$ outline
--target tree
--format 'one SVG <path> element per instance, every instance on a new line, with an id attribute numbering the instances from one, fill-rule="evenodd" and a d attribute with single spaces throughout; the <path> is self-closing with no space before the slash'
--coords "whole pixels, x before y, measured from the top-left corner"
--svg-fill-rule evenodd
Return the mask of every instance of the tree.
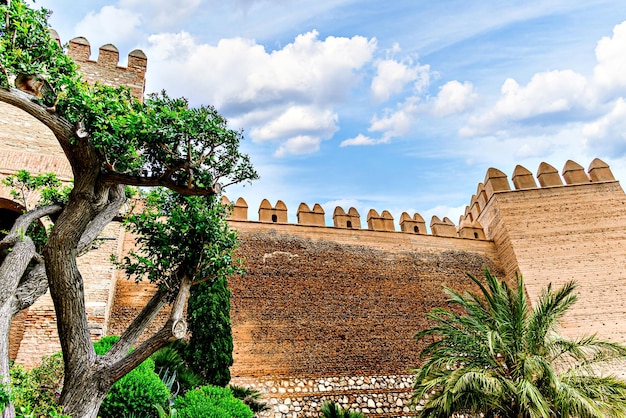
<path id="1" fill-rule="evenodd" d="M 205 266 L 191 266 L 185 263 L 160 267 L 150 276 L 159 286 L 153 297 L 109 352 L 102 356 L 95 354 L 90 338 L 85 311 L 83 280 L 75 262 L 80 249 L 95 238 L 117 214 L 126 200 L 125 186 L 165 187 L 184 197 L 218 195 L 224 186 L 257 178 L 247 155 L 239 151 L 242 132 L 228 129 L 226 120 L 212 107 L 190 108 L 186 99 L 171 98 L 165 93 L 149 95 L 143 104 L 131 96 L 129 89 L 86 84 L 73 62 L 50 36 L 47 21 L 48 11 L 31 9 L 21 0 L 14 0 L 0 8 L 6 19 L 0 19 L 0 101 L 13 105 L 36 118 L 52 131 L 70 163 L 74 179 L 74 187 L 52 228 L 42 254 L 45 274 L 57 316 L 57 325 L 65 367 L 64 385 L 60 400 L 65 412 L 76 418 L 95 418 L 99 406 L 111 385 L 168 342 L 184 335 L 187 326 L 182 315 L 191 284 L 198 278 L 190 273 L 205 271 Z M 127 354 L 148 324 L 167 303 L 171 303 L 170 316 L 164 327 Z M 46 95 L 34 88 L 35 96 L 19 89 L 24 80 L 36 80 L 34 87 L 46 85 Z M 11 253 L 22 254 L 18 241 L 13 245 Z"/>
<path id="2" fill-rule="evenodd" d="M 228 288 L 228 277 L 223 275 L 210 282 L 202 283 L 192 288 L 188 306 L 188 320 L 191 333 L 189 343 L 185 349 L 187 361 L 190 368 L 202 376 L 207 384 L 225 387 L 230 381 L 229 367 L 233 364 L 232 352 L 233 348 L 230 320 L 230 292 Z"/>
<path id="3" fill-rule="evenodd" d="M 460 293 L 450 289 L 444 289 L 451 304 L 460 307 L 462 314 L 443 309 L 434 309 L 428 316 L 436 325 L 416 334 L 416 340 L 430 341 L 421 353 L 424 361 L 416 371 L 413 402 L 423 404 L 418 417 L 449 417 L 453 414 L 483 413 L 487 417 L 513 418 L 556 417 L 614 417 L 626 415 L 626 383 L 610 376 L 602 374 L 602 367 L 626 358 L 626 346 L 600 340 L 594 336 L 568 340 L 557 333 L 558 322 L 577 299 L 573 281 L 554 291 L 550 284 L 542 293 L 532 310 L 525 295 L 523 279 L 518 275 L 516 286 L 512 288 L 485 270 L 485 283 L 470 275 L 481 291 Z"/>

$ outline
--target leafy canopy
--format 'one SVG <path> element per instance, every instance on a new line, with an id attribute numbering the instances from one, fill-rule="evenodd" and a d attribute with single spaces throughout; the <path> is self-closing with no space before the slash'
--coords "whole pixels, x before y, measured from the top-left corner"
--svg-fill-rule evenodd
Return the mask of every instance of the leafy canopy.
<path id="1" fill-rule="evenodd" d="M 126 227 L 137 236 L 138 250 L 134 250 L 124 257 L 120 265 L 124 268 L 129 278 L 141 279 L 146 278 L 151 282 L 156 284 L 162 289 L 173 293 L 182 275 L 189 277 L 197 284 L 204 282 L 212 282 L 219 277 L 225 277 L 240 271 L 232 256 L 232 252 L 236 247 L 236 233 L 230 229 L 226 219 L 228 208 L 220 203 L 216 196 L 182 196 L 165 189 L 158 188 L 149 192 L 142 201 L 143 209 L 129 215 L 125 220 Z"/>
<path id="2" fill-rule="evenodd" d="M 575 339 L 566 339 L 557 333 L 558 323 L 577 299 L 575 293 L 576 285 L 571 281 L 555 291 L 550 284 L 542 293 L 532 310 L 525 295 L 523 278 L 519 275 L 514 288 L 485 270 L 485 282 L 470 276 L 479 289 L 479 293 L 468 292 L 462 293 L 445 288 L 450 303 L 461 309 L 461 314 L 444 309 L 434 309 L 428 316 L 435 324 L 431 328 L 418 332 L 414 338 L 429 342 L 421 353 L 423 364 L 415 370 L 416 378 L 413 397 L 414 404 L 420 404 L 418 417 L 449 417 L 453 414 L 481 413 L 488 417 L 519 417 L 526 418 L 626 416 L 626 383 L 614 377 L 601 374 L 602 367 L 626 358 L 626 346 L 600 340 L 594 336 Z"/>
<path id="3" fill-rule="evenodd" d="M 31 75 L 45 83 L 46 93 L 52 95 L 52 100 L 32 98 L 48 107 L 54 102 L 53 113 L 75 127 L 75 132 L 70 142 L 88 141 L 93 147 L 100 161 L 105 183 L 151 186 L 161 185 L 186 194 L 213 194 L 222 187 L 258 178 L 247 156 L 239 151 L 239 143 L 243 138 L 243 132 L 227 128 L 227 121 L 211 106 L 191 108 L 185 98 L 171 98 L 164 92 L 149 95 L 144 102 L 134 97 L 127 87 L 113 87 L 100 84 L 90 85 L 83 78 L 76 65 L 50 33 L 47 20 L 51 12 L 44 9 L 36 10 L 28 7 L 23 0 L 12 0 L 9 7 L 0 4 L 0 88 L 11 89 L 20 75 Z M 74 168 L 78 162 L 70 152 L 68 157 Z"/>

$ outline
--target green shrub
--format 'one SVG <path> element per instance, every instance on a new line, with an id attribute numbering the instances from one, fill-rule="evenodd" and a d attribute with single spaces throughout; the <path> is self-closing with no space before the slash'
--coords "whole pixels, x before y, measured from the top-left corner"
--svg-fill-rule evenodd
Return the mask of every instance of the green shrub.
<path id="1" fill-rule="evenodd" d="M 234 397 L 243 401 L 255 414 L 261 412 L 271 409 L 267 402 L 263 400 L 263 394 L 258 390 L 246 387 L 239 386 L 230 384 L 228 387 L 232 392 Z"/>
<path id="2" fill-rule="evenodd" d="M 8 384 L 4 383 L 0 383 L 0 412 L 3 412 L 5 408 L 11 401 L 11 394 L 9 389 L 8 388 Z"/>
<path id="3" fill-rule="evenodd" d="M 183 396 L 176 397 L 175 406 L 178 418 L 252 418 L 253 414 L 249 407 L 244 404 L 241 400 L 235 398 L 229 389 L 215 386 L 204 386 L 189 391 Z"/>
<path id="4" fill-rule="evenodd" d="M 99 416 L 103 418 L 118 418 L 126 416 L 157 417 L 157 413 L 154 407 L 155 404 L 164 405 L 170 394 L 166 386 L 161 380 L 155 371 L 155 365 L 151 359 L 147 359 L 132 371 L 114 384 L 100 407 Z M 110 336 L 102 339 L 94 344 L 94 349 L 98 355 L 105 354 L 120 337 Z"/>
<path id="5" fill-rule="evenodd" d="M 13 365 L 11 369 L 12 390 L 11 394 L 13 403 L 19 415 L 28 416 L 48 416 L 59 409 L 58 402 L 58 397 L 62 389 L 63 375 L 63 362 L 61 352 L 50 356 L 43 356 L 41 365 L 30 370 L 26 370 L 22 365 Z"/>
<path id="6" fill-rule="evenodd" d="M 186 344 L 179 340 L 160 349 L 153 354 L 151 358 L 155 363 L 155 369 L 163 381 L 166 381 L 166 376 L 173 377 L 174 381 L 170 387 L 173 397 L 184 394 L 188 390 L 199 386 L 203 384 L 203 378 L 188 368 L 183 358 L 181 353 L 185 351 Z"/>

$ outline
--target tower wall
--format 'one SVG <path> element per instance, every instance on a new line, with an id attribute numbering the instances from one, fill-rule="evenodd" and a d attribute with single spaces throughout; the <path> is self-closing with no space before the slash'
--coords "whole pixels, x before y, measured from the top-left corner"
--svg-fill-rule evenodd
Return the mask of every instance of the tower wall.
<path id="1" fill-rule="evenodd" d="M 536 300 L 547 285 L 560 286 L 571 280 L 577 281 L 579 300 L 563 322 L 563 332 L 570 336 L 577 336 L 597 334 L 606 339 L 626 343 L 626 313 L 623 308 L 623 301 L 626 297 L 626 274 L 623 269 L 626 264 L 626 196 L 618 182 L 609 180 L 531 189 L 495 192 L 479 216 L 488 238 L 493 240 L 498 252 L 498 258 L 504 270 L 509 277 L 520 271 L 524 276 L 527 289 L 531 301 Z"/>

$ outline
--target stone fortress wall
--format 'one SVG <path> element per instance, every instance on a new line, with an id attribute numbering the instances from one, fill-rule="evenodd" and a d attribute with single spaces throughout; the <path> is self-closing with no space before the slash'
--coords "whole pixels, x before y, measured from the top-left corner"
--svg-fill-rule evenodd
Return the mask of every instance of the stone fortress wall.
<path id="1" fill-rule="evenodd" d="M 265 199 L 258 209 L 258 220 L 250 220 L 245 199 L 236 199 L 230 221 L 241 237 L 239 255 L 246 260 L 247 275 L 230 279 L 234 348 L 233 383 L 253 386 L 265 392 L 273 408 L 267 415 L 278 417 L 318 416 L 320 402 L 330 399 L 373 416 L 403 416 L 412 414 L 407 405 L 412 384 L 409 369 L 417 364 L 420 347 L 412 340 L 413 333 L 427 325 L 423 314 L 435 306 L 447 306 L 441 290 L 443 285 L 462 290 L 472 286 L 465 273 L 479 275 L 485 266 L 509 280 L 523 271 L 531 300 L 549 283 L 557 285 L 573 279 L 579 283 L 580 301 L 564 323 L 564 333 L 581 336 L 595 332 L 606 338 L 626 342 L 625 280 L 626 242 L 626 196 L 607 165 L 596 158 L 587 169 L 569 160 L 561 172 L 542 162 L 536 176 L 520 165 L 512 173 L 512 185 L 504 172 L 490 167 L 458 222 L 432 217 L 429 234 L 421 215 L 402 214 L 396 226 L 390 212 L 370 210 L 363 223 L 356 209 L 335 208 L 329 227 L 322 206 L 301 204 L 297 210 L 297 224 L 288 224 L 287 207 L 281 200 L 274 207 Z M 135 243 L 115 222 L 103 232 L 102 247 L 82 257 L 80 268 L 85 278 L 88 317 L 94 339 L 107 334 L 118 334 L 149 298 L 152 288 L 128 282 L 108 261 L 109 254 L 121 254 Z M 34 172 L 54 171 L 69 182 L 72 172 L 52 134 L 28 116 L 0 103 L 0 177 L 24 168 Z M 50 296 L 45 296 L 14 320 L 11 355 L 19 362 L 30 365 L 59 348 Z M 92 78 L 105 77 L 108 83 L 131 84 L 138 96 L 142 94 L 146 60 L 140 51 L 131 52 L 128 68 L 117 67 L 117 51 L 112 45 L 102 47 L 97 61 L 89 61 L 88 44 L 82 37 L 71 40 L 69 52 Z M 22 209 L 0 188 L 0 222 L 10 222 Z"/>

